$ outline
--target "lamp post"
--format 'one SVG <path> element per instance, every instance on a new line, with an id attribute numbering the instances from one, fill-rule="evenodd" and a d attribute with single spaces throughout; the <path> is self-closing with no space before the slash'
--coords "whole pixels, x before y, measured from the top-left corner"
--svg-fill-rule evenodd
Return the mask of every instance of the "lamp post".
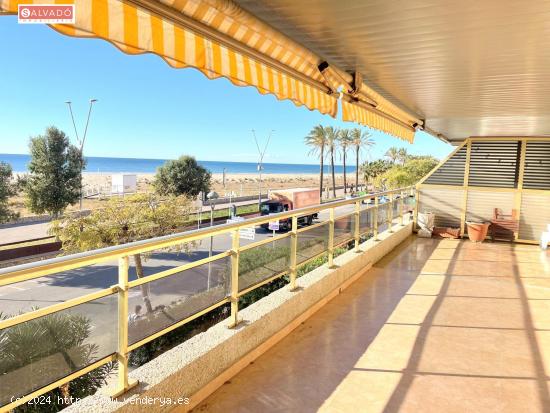
<path id="1" fill-rule="evenodd" d="M 79 138 L 74 117 L 70 100 L 65 102 L 68 106 L 74 129 L 77 141 L 79 145 L 79 149 L 81 158 L 80 173 L 80 186 L 81 184 L 80 193 L 80 211 L 82 211 L 83 203 L 83 194 L 82 173 L 84 169 L 84 157 L 83 152 L 87 134 L 93 103 L 97 102 L 97 99 L 89 99 L 89 109 L 86 123 L 84 133 L 82 140 Z"/>
<path id="2" fill-rule="evenodd" d="M 263 150 L 261 150 L 254 129 L 252 129 L 252 133 L 256 144 L 259 155 L 259 159 L 257 167 L 259 174 L 259 186 L 258 203 L 259 208 L 261 204 L 262 177 L 263 161 L 269 143 L 274 130 L 271 130 Z"/>
<path id="3" fill-rule="evenodd" d="M 210 191 L 207 195 L 207 199 L 209 200 L 210 208 L 211 208 L 210 221 L 210 227 L 214 226 L 213 225 L 213 214 L 215 207 L 215 202 L 219 197 L 219 195 L 214 191 Z M 208 266 L 207 289 L 208 290 L 210 290 L 211 268 L 211 262 L 209 262 Z M 209 253 L 209 257 L 211 257 L 213 252 L 213 237 L 211 234 L 210 238 Z"/>

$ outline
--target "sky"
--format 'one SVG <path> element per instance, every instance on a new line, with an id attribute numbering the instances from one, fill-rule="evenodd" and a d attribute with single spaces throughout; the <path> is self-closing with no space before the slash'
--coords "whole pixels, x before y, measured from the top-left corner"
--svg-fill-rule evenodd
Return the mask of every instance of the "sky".
<path id="1" fill-rule="evenodd" d="M 273 95 L 261 95 L 253 87 L 236 87 L 224 79 L 210 80 L 195 69 L 173 69 L 155 54 L 126 55 L 107 42 L 97 39 L 81 39 L 64 36 L 44 25 L 19 25 L 15 16 L 0 16 L 0 153 L 27 153 L 28 138 L 42 133 L 49 125 L 55 125 L 76 142 L 73 126 L 65 101 L 71 100 L 79 134 L 83 134 L 90 98 L 98 99 L 92 112 L 85 151 L 86 156 L 169 159 L 185 154 L 195 156 L 198 160 L 256 162 L 258 156 L 251 130 L 255 130 L 260 143 L 265 142 L 270 131 L 274 130 L 264 161 L 279 163 L 317 163 L 302 141 L 314 125 L 320 124 L 352 129 L 359 125 L 341 121 L 286 101 L 278 101 Z M 381 158 L 390 146 L 405 147 L 411 154 L 427 154 L 442 158 L 450 152 L 452 147 L 423 132 L 417 132 L 414 145 L 380 132 L 369 130 L 376 143 L 369 156 L 373 159 Z"/>

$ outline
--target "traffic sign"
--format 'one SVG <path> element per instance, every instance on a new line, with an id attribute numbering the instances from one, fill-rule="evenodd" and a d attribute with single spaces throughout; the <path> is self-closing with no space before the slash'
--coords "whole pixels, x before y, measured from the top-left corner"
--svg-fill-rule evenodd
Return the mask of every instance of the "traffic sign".
<path id="1" fill-rule="evenodd" d="M 239 237 L 243 239 L 250 240 L 255 240 L 255 229 L 252 225 L 251 227 L 247 227 L 239 229 Z M 229 223 L 241 222 L 245 220 L 243 217 L 239 217 L 237 216 L 227 220 L 226 222 Z"/>
<path id="2" fill-rule="evenodd" d="M 274 220 L 276 221 L 269 221 L 268 228 L 273 231 L 278 231 L 280 229 L 280 225 L 279 220 Z"/>

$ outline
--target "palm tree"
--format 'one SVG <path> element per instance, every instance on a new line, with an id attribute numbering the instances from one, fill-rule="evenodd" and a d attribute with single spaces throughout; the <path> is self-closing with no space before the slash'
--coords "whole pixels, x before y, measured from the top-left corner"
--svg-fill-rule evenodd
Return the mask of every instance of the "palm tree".
<path id="1" fill-rule="evenodd" d="M 359 165 L 360 151 L 362 147 L 366 147 L 368 152 L 370 149 L 375 144 L 374 140 L 370 138 L 370 134 L 366 131 L 363 131 L 359 128 L 354 128 L 351 132 L 351 136 L 352 144 L 355 148 L 356 163 L 355 186 L 357 191 L 359 180 Z"/>
<path id="2" fill-rule="evenodd" d="M 389 158 L 392 163 L 396 163 L 396 162 L 399 158 L 399 149 L 396 147 L 390 147 L 385 154 L 386 157 Z"/>
<path id="3" fill-rule="evenodd" d="M 347 193 L 347 189 L 346 166 L 346 158 L 347 152 L 349 148 L 352 144 L 352 140 L 351 131 L 348 129 L 344 129 L 339 132 L 338 138 L 338 142 L 340 147 L 342 151 L 343 169 L 344 185 L 344 193 Z"/>
<path id="4" fill-rule="evenodd" d="M 339 130 L 331 126 L 325 127 L 326 141 L 326 146 L 330 153 L 331 163 L 332 182 L 333 192 L 333 197 L 336 197 L 336 189 L 335 172 L 334 157 L 337 147 L 339 134 Z"/>
<path id="5" fill-rule="evenodd" d="M 321 125 L 316 125 L 305 138 L 305 144 L 311 148 L 308 154 L 314 154 L 319 156 L 320 164 L 320 197 L 322 197 L 323 193 L 324 167 L 325 148 L 327 144 L 327 140 L 325 128 Z"/>
<path id="6" fill-rule="evenodd" d="M 407 160 L 407 159 L 409 156 L 407 150 L 404 148 L 400 148 L 398 151 L 398 159 L 401 164 L 404 165 Z"/>

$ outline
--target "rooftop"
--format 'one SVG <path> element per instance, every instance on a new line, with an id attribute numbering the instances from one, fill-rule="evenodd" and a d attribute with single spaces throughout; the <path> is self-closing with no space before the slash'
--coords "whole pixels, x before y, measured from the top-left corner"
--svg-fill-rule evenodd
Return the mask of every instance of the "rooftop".
<path id="1" fill-rule="evenodd" d="M 194 410 L 212 412 L 301 411 L 363 411 L 369 406 L 368 412 L 465 412 L 538 412 L 547 411 L 550 405 L 548 370 L 550 365 L 550 256 L 535 246 L 504 243 L 475 244 L 468 241 L 425 239 L 412 236 L 380 261 L 364 276 L 330 302 L 283 340 L 223 386 Z"/>

